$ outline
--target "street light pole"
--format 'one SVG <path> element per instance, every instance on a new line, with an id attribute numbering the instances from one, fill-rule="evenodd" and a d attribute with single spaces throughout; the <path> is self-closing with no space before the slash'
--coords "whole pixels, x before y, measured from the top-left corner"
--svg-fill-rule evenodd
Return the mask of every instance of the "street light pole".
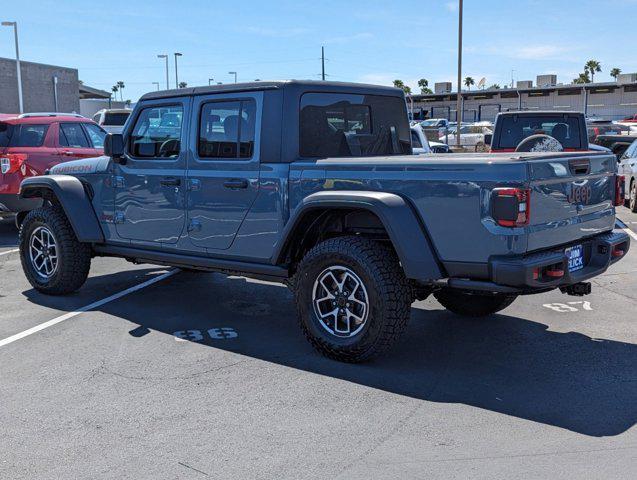
<path id="1" fill-rule="evenodd" d="M 179 88 L 178 76 L 177 57 L 183 56 L 181 55 L 183 54 L 176 52 L 174 53 L 175 61 L 175 82 L 176 88 Z"/>
<path id="2" fill-rule="evenodd" d="M 462 109 L 462 57 L 462 41 L 463 33 L 462 35 L 463 23 L 463 0 L 459 0 L 459 17 L 458 40 L 458 61 L 457 84 L 457 117 L 456 140 L 457 147 L 460 148 L 461 143 L 460 132 L 463 114 Z"/>
<path id="3" fill-rule="evenodd" d="M 155 85 L 157 87 L 157 91 L 159 91 L 160 87 L 160 86 L 159 82 L 152 82 L 154 86 Z"/>
<path id="4" fill-rule="evenodd" d="M 235 71 L 233 72 L 228 72 L 228 74 L 233 75 L 234 75 L 234 83 L 237 83 L 237 72 Z"/>
<path id="5" fill-rule="evenodd" d="M 166 90 L 170 89 L 169 82 L 169 74 L 168 55 L 166 54 L 160 54 L 162 55 L 157 55 L 158 58 L 162 58 L 165 59 L 165 66 L 166 84 Z"/>
<path id="6" fill-rule="evenodd" d="M 22 84 L 21 77 L 21 70 L 19 54 L 18 34 L 17 27 L 17 22 L 4 21 L 2 24 L 4 26 L 12 26 L 14 29 L 15 46 L 16 54 L 17 81 L 18 87 L 19 113 L 24 113 L 23 102 Z"/>

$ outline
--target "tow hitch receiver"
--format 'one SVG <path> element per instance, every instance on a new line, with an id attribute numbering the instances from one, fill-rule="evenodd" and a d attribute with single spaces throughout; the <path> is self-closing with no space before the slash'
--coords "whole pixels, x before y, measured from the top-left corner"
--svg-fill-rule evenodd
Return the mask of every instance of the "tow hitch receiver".
<path id="1" fill-rule="evenodd" d="M 566 287 L 560 287 L 560 291 L 568 295 L 575 296 L 582 296 L 590 294 L 592 290 L 590 282 L 578 282 L 580 283 L 573 284 Z"/>

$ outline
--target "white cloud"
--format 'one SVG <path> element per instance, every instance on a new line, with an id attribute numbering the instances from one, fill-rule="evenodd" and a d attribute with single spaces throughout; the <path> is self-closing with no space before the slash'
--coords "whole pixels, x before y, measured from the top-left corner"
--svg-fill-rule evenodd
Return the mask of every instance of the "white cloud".
<path id="1" fill-rule="evenodd" d="M 548 59 L 555 58 L 563 55 L 569 50 L 566 48 L 547 44 L 543 45 L 539 44 L 519 48 L 511 52 L 512 56 L 516 58 L 533 60 Z"/>
<path id="2" fill-rule="evenodd" d="M 453 12 L 457 12 L 458 10 L 458 2 L 457 0 L 455 1 L 449 1 L 445 3 L 445 7 L 448 11 Z"/>

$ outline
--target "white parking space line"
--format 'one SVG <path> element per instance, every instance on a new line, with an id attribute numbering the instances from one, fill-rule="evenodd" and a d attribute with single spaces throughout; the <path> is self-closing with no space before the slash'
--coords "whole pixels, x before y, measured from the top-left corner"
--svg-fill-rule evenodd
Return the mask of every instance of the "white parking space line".
<path id="1" fill-rule="evenodd" d="M 0 347 L 2 347 L 38 332 L 86 312 L 123 297 L 129 294 L 140 290 L 163 280 L 179 272 L 179 269 L 174 269 L 144 282 L 87 305 L 76 310 L 65 314 L 21 332 L 1 340 L 0 341 Z"/>
<path id="2" fill-rule="evenodd" d="M 13 250 L 3 251 L 5 252 L 0 252 L 0 256 L 1 256 L 17 252 L 20 250 L 18 249 L 11 249 Z"/>
<path id="3" fill-rule="evenodd" d="M 635 240 L 637 240 L 637 233 L 633 232 L 630 228 L 626 227 L 628 226 L 620 220 L 616 218 L 616 223 L 623 231 L 629 235 Z"/>

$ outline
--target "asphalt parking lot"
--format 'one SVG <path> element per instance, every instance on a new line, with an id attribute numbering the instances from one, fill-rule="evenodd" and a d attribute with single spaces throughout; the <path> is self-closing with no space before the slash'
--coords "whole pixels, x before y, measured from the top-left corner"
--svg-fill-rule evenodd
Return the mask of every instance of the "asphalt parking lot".
<path id="1" fill-rule="evenodd" d="M 220 275 L 179 272 L 151 266 L 136 266 L 119 259 L 95 259 L 88 282 L 80 292 L 70 297 L 46 297 L 32 290 L 21 271 L 14 226 L 4 221 L 0 229 L 0 478 L 133 478 L 262 478 L 266 479 L 471 478 L 632 478 L 637 460 L 637 248 L 634 244 L 627 258 L 594 281 L 593 294 L 580 299 L 555 292 L 521 298 L 500 314 L 483 321 L 466 320 L 443 311 L 433 298 L 413 305 L 409 332 L 390 356 L 365 365 L 343 365 L 315 354 L 298 329 L 291 295 L 284 286 Z M 637 216 L 622 207 L 618 215 L 628 228 L 637 233 Z"/>

